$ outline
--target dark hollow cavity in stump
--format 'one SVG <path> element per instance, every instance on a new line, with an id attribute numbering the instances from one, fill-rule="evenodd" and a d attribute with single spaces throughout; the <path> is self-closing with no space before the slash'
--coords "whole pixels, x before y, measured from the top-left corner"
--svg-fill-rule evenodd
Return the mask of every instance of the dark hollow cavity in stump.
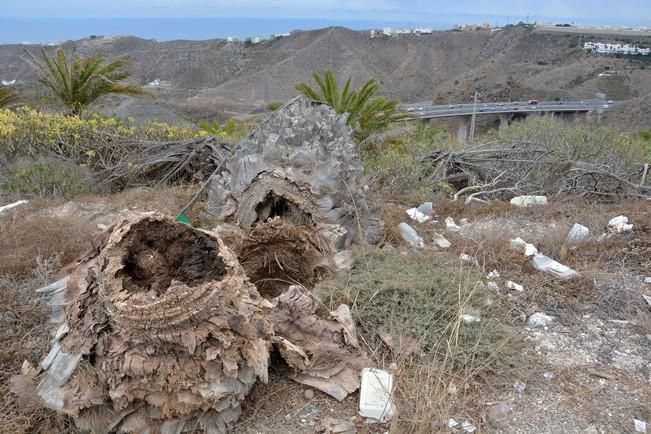
<path id="1" fill-rule="evenodd" d="M 203 233 L 193 230 L 189 227 L 157 220 L 143 220 L 133 226 L 132 231 L 127 234 L 120 244 L 126 251 L 123 261 L 124 266 L 117 277 L 123 278 L 123 288 L 130 292 L 142 292 L 155 291 L 156 295 L 162 295 L 170 286 L 172 281 L 175 280 L 191 286 L 210 281 L 221 281 L 226 272 L 224 263 L 218 255 L 219 247 L 214 239 Z"/>

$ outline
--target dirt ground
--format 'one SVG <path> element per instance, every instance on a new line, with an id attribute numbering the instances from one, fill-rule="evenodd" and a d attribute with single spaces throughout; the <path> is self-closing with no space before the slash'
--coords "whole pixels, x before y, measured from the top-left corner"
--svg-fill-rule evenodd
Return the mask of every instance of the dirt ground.
<path id="1" fill-rule="evenodd" d="M 450 410 L 447 416 L 459 424 L 449 428 L 446 421 L 433 421 L 429 432 L 465 433 L 462 423 L 468 419 L 476 428 L 475 433 L 635 433 L 634 419 L 651 424 L 651 307 L 642 295 L 651 296 L 651 285 L 643 280 L 651 275 L 651 202 L 642 201 L 596 205 L 577 200 L 559 198 L 544 208 L 517 209 L 506 204 L 461 206 L 455 203 L 435 204 L 436 223 L 412 224 L 426 239 L 436 233 L 444 235 L 453 246 L 438 254 L 454 263 L 463 252 L 479 260 L 475 272 L 488 284 L 487 273 L 498 270 L 497 288 L 485 287 L 490 300 L 503 314 L 502 321 L 515 329 L 525 344 L 523 351 L 538 362 L 520 367 L 523 377 L 503 387 L 479 387 L 478 398 Z M 5 433 L 27 433 L 76 432 L 71 421 L 16 399 L 7 386 L 11 375 L 19 372 L 23 359 L 36 364 L 48 349 L 47 309 L 40 305 L 32 290 L 54 279 L 65 260 L 80 254 L 98 224 L 107 224 L 128 211 L 154 209 L 163 202 L 170 213 L 181 207 L 189 195 L 188 191 L 158 192 L 155 199 L 149 193 L 57 203 L 37 204 L 0 217 L 0 253 L 5 258 L 0 266 L 0 336 L 5 350 L 0 358 L 0 422 Z M 305 387 L 286 378 L 283 364 L 273 364 L 268 384 L 255 385 L 233 433 L 312 433 L 327 416 L 353 421 L 359 433 L 403 432 L 393 425 L 369 425 L 356 415 L 358 394 L 352 394 L 341 403 L 317 391 L 307 392 Z M 508 247 L 509 240 L 518 236 L 579 273 L 577 278 L 562 283 L 533 269 L 524 256 Z M 23 236 L 27 227 L 34 234 L 44 219 L 57 219 L 61 235 L 52 247 L 40 237 Z M 620 214 L 628 216 L 634 227 L 631 233 L 613 234 L 598 242 L 596 237 L 607 232 L 607 220 Z M 595 238 L 572 246 L 563 243 L 568 230 L 574 222 L 588 226 Z M 390 203 L 384 217 L 388 227 L 407 220 L 405 203 Z M 545 328 L 527 328 L 526 319 L 537 311 L 555 317 Z M 459 232 L 446 230 L 444 220 L 448 216 L 469 219 Z M 524 285 L 524 292 L 509 290 L 504 285 L 508 280 Z M 411 251 L 394 237 L 392 249 L 407 253 Z M 9 255 L 29 255 L 15 260 Z"/>

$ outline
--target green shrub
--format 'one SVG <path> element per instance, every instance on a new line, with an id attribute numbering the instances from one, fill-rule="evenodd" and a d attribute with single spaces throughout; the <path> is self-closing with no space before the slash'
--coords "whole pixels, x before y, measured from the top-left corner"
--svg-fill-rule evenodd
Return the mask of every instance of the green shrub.
<path id="1" fill-rule="evenodd" d="M 266 105 L 266 109 L 270 111 L 275 111 L 279 109 L 284 104 L 277 102 L 271 102 Z"/>
<path id="2" fill-rule="evenodd" d="M 16 165 L 16 168 L 9 173 L 4 182 L 0 185 L 0 189 L 7 192 L 29 197 L 70 197 L 91 192 L 91 183 L 89 174 L 81 168 L 67 162 L 42 160 L 27 162 L 22 162 Z"/>

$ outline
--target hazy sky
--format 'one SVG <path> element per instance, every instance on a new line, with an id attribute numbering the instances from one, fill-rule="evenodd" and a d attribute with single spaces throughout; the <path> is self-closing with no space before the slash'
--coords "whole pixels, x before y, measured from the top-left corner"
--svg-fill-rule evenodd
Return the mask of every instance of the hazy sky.
<path id="1" fill-rule="evenodd" d="M 5 17 L 288 17 L 311 18 L 401 20 L 422 21 L 436 19 L 437 15 L 457 15 L 523 17 L 530 15 L 532 19 L 547 17 L 569 18 L 578 21 L 641 21 L 651 26 L 651 0 L 445 0 L 291 0 L 275 0 L 271 1 L 255 0 L 1 0 L 0 18 Z"/>

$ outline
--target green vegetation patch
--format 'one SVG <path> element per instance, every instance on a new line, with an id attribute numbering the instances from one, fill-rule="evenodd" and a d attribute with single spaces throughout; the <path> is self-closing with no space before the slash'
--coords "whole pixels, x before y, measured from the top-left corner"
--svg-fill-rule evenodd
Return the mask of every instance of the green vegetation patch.
<path id="1" fill-rule="evenodd" d="M 350 303 L 361 333 L 372 349 L 383 346 L 381 339 L 382 334 L 405 337 L 419 341 L 420 357 L 431 356 L 445 361 L 455 368 L 476 368 L 480 366 L 498 370 L 503 364 L 509 364 L 507 353 L 513 353 L 512 333 L 508 327 L 493 319 L 482 285 L 474 276 L 444 261 L 436 255 L 422 252 L 418 254 L 378 253 L 360 258 L 351 269 L 350 275 L 335 288 L 330 288 L 330 300 L 333 306 L 340 302 Z M 482 320 L 475 322 L 463 321 L 462 314 L 479 314 Z"/>

